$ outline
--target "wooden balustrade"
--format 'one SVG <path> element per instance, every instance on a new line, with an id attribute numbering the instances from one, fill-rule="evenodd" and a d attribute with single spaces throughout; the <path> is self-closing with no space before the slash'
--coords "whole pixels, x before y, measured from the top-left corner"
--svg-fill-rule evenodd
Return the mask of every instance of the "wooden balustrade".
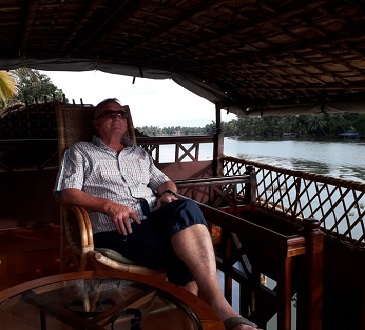
<path id="1" fill-rule="evenodd" d="M 282 223 L 301 224 L 305 218 L 316 218 L 319 222 L 321 232 L 325 233 L 323 240 L 323 329 L 338 329 L 340 325 L 345 324 L 347 329 L 365 329 L 365 323 L 365 283 L 361 280 L 365 275 L 365 222 L 364 218 L 365 192 L 365 184 L 301 171 L 295 171 L 235 157 L 223 157 L 224 174 L 228 176 L 243 174 L 247 166 L 254 166 L 257 179 L 257 211 L 265 215 L 258 218 L 266 228 L 281 226 Z M 315 295 L 316 293 L 311 287 L 302 289 Z M 304 269 L 295 276 L 302 276 L 308 269 Z M 312 246 L 317 246 L 314 239 Z M 315 265 L 314 262 L 307 265 Z"/>
<path id="2" fill-rule="evenodd" d="M 265 329 L 272 316 L 277 315 L 277 329 L 291 329 L 292 317 L 291 310 L 292 300 L 295 296 L 297 300 L 296 330 L 317 330 L 322 329 L 323 254 L 323 234 L 318 228 L 320 223 L 312 219 L 305 219 L 301 225 L 296 225 L 289 223 L 271 223 L 271 228 L 263 225 L 268 222 L 269 215 L 258 212 L 249 205 L 240 205 L 228 203 L 226 207 L 222 196 L 229 197 L 236 196 L 231 185 L 253 185 L 256 189 L 255 182 L 249 174 L 240 176 L 207 178 L 184 180 L 175 180 L 179 192 L 183 192 L 191 197 L 195 197 L 202 193 L 202 188 L 209 187 L 206 198 L 204 203 L 199 202 L 200 207 L 210 224 L 210 228 L 216 227 L 221 228 L 220 237 L 215 245 L 218 269 L 224 273 L 224 289 L 227 300 L 231 303 L 234 298 L 239 301 L 240 313 L 251 319 Z M 262 277 L 269 278 L 277 284 L 271 289 L 262 283 Z M 232 285 L 233 280 L 237 283 L 239 288 L 238 292 L 233 292 Z M 216 206 L 211 208 L 210 203 Z"/>

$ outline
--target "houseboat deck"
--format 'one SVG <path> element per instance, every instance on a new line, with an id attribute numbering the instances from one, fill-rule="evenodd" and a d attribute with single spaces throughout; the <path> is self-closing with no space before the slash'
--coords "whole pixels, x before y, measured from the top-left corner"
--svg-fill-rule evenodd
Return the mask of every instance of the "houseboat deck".
<path id="1" fill-rule="evenodd" d="M 171 141 L 176 148 L 175 161 L 168 163 L 160 161 L 159 145 L 170 143 L 168 138 L 142 139 L 138 142 L 150 151 L 158 165 L 173 179 L 242 175 L 253 165 L 257 180 L 255 212 L 247 211 L 245 197 L 252 187 L 239 184 L 227 194 L 207 187 L 180 191 L 205 204 L 220 200 L 214 207 L 222 209 L 216 218 L 206 210 L 212 217 L 212 230 L 218 233 L 216 241 L 218 267 L 224 272 L 224 288 L 227 299 L 231 300 L 233 283 L 239 286 L 239 309 L 242 314 L 252 316 L 262 327 L 276 313 L 279 330 L 290 329 L 291 298 L 297 297 L 297 330 L 342 329 L 365 329 L 365 317 L 364 194 L 364 184 L 329 178 L 224 156 L 220 110 L 226 110 L 241 117 L 275 115 L 320 114 L 344 112 L 364 112 L 365 78 L 364 34 L 365 20 L 363 3 L 355 1 L 334 1 L 326 0 L 314 2 L 241 0 L 199 1 L 131 1 L 24 1 L 8 0 L 0 3 L 0 15 L 3 32 L 0 36 L 0 70 L 11 70 L 25 67 L 42 70 L 98 70 L 137 78 L 172 79 L 180 85 L 212 102 L 216 108 L 216 132 L 212 137 L 179 137 Z M 33 130 L 15 113 L 8 126 L 1 127 L 0 158 L 0 224 L 3 235 L 13 235 L 16 241 L 27 241 L 37 256 L 30 264 L 29 251 L 20 244 L 11 248 L 19 251 L 18 262 L 12 262 L 15 256 L 8 246 L 1 245 L 0 280 L 8 283 L 27 274 L 43 274 L 54 270 L 54 255 L 47 257 L 57 248 L 42 230 L 53 230 L 59 223 L 59 207 L 51 196 L 58 160 L 51 109 L 43 109 L 27 113 L 37 129 Z M 213 143 L 213 161 L 198 160 L 197 151 L 200 143 Z M 263 284 L 261 274 L 275 281 L 275 286 L 272 290 Z M 306 230 L 304 225 L 307 218 L 319 220 L 320 231 L 310 220 Z M 44 240 L 50 244 L 39 250 Z M 355 213 L 356 219 L 352 220 L 349 213 Z M 39 239 L 36 243 L 31 239 L 33 235 Z M 23 232 L 30 227 L 34 232 Z M 29 266 L 22 269 L 23 262 Z M 250 231 L 256 234 L 248 237 Z"/>
<path id="2" fill-rule="evenodd" d="M 207 217 L 211 222 L 217 256 L 217 267 L 221 271 L 225 293 L 229 301 L 235 300 L 241 312 L 266 323 L 279 312 L 277 323 L 280 329 L 289 329 L 291 300 L 298 299 L 298 329 L 322 329 L 321 325 L 300 323 L 302 313 L 308 316 L 308 301 L 315 299 L 307 293 L 316 294 L 323 291 L 323 313 L 317 320 L 326 329 L 336 329 L 336 324 L 345 320 L 357 328 L 364 323 L 362 311 L 365 307 L 363 298 L 364 284 L 355 280 L 364 275 L 364 234 L 355 238 L 352 233 L 352 223 L 348 219 L 348 212 L 364 202 L 364 185 L 296 171 L 291 171 L 241 159 L 221 155 L 217 164 L 213 165 L 214 160 L 200 160 L 198 151 L 200 143 L 211 143 L 218 140 L 218 136 L 207 137 L 163 137 L 159 138 L 143 137 L 138 138 L 138 144 L 149 150 L 160 168 L 180 184 L 180 193 L 201 203 Z M 55 139 L 45 139 L 43 144 L 37 139 L 23 143 L 20 139 L 1 141 L 2 152 L 0 177 L 1 197 L 5 202 L 0 214 L 2 226 L 0 246 L 1 260 L 1 288 L 28 280 L 59 272 L 59 207 L 53 198 L 52 191 L 57 168 L 57 146 Z M 230 187 L 228 179 L 219 187 L 213 181 L 197 184 L 197 178 L 184 186 L 184 178 L 212 177 L 212 173 L 221 173 L 229 178 L 235 176 L 247 176 L 253 168 L 256 180 L 254 213 L 246 196 L 253 190 L 245 181 Z M 160 146 L 170 143 L 176 147 L 175 158 L 171 163 L 160 162 Z M 322 271 L 321 261 L 323 257 L 323 283 L 315 277 L 312 283 L 317 289 L 308 289 L 306 277 Z M 324 238 L 309 221 L 306 235 L 303 218 L 318 218 Z M 17 157 L 20 147 L 25 154 L 40 154 L 27 159 L 31 164 L 25 164 Z M 333 209 L 342 204 L 343 215 L 333 221 Z M 358 225 L 364 229 L 362 217 L 363 209 L 358 206 Z M 265 287 L 262 274 L 275 285 L 271 288 Z M 354 200 L 338 201 L 338 191 L 341 197 L 352 195 Z M 321 236 L 323 241 L 323 249 L 319 256 L 313 246 L 321 245 Z M 253 293 L 256 298 L 254 310 L 249 298 Z M 218 214 L 209 207 L 205 204 L 221 209 Z M 74 264 L 68 263 L 68 270 L 74 270 Z M 262 266 L 255 268 L 258 257 Z M 311 189 L 317 191 L 315 195 L 311 195 Z M 347 229 L 339 231 L 347 223 Z M 238 285 L 239 293 L 233 291 Z M 272 310 L 266 306 L 275 306 Z"/>

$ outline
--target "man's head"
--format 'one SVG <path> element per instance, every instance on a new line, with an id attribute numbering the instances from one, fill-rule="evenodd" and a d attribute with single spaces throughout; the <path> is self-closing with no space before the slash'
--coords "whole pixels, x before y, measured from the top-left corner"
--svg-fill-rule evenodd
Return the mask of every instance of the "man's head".
<path id="1" fill-rule="evenodd" d="M 127 118 L 128 114 L 118 100 L 114 98 L 110 98 L 102 101 L 96 106 L 94 116 L 94 125 L 98 132 L 99 136 L 102 140 L 109 139 L 112 137 L 122 137 L 127 129 Z"/>

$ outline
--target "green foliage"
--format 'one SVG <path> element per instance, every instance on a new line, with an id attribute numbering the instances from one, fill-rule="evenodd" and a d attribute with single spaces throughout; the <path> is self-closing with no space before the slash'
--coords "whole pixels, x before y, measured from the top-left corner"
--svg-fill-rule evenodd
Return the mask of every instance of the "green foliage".
<path id="1" fill-rule="evenodd" d="M 52 82 L 50 77 L 46 76 L 48 75 L 41 74 L 36 70 L 15 70 L 14 72 L 18 77 L 18 92 L 11 102 L 16 102 L 16 101 L 32 103 L 38 101 L 43 102 L 45 97 L 48 101 L 54 98 L 59 101 L 63 101 L 63 94 L 62 89 L 57 88 Z"/>
<path id="2" fill-rule="evenodd" d="M 210 124 L 205 127 L 188 127 L 174 126 L 162 128 L 155 126 L 150 126 L 136 127 L 137 130 L 146 136 L 177 136 L 200 135 L 213 135 L 215 128 L 215 123 Z"/>
<path id="3" fill-rule="evenodd" d="M 263 117 L 253 117 L 239 118 L 236 120 L 232 120 L 228 123 L 224 123 L 224 136 L 248 136 L 253 137 L 258 136 L 262 137 L 271 136 L 281 136 L 286 132 L 291 132 L 296 133 L 301 136 L 326 136 L 337 137 L 338 134 L 350 131 L 356 131 L 365 136 L 365 114 L 352 113 L 328 114 L 325 113 L 317 115 L 283 116 Z"/>
<path id="4" fill-rule="evenodd" d="M 222 123 L 223 132 L 225 136 L 240 136 L 259 137 L 277 136 L 281 137 L 286 132 L 292 132 L 296 133 L 300 136 L 323 136 L 336 137 L 341 133 L 349 131 L 356 131 L 365 136 L 365 114 L 351 113 L 329 114 L 324 113 L 317 115 L 283 116 L 263 117 L 249 117 L 241 118 Z M 144 134 L 149 136 L 208 135 L 213 135 L 215 131 L 215 122 L 213 121 L 204 127 L 168 127 L 162 128 L 153 126 L 137 128 Z"/>

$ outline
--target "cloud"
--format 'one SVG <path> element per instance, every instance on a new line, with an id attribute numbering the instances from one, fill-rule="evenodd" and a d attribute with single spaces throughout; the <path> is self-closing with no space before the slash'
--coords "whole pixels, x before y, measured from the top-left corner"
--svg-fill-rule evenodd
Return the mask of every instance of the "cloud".
<path id="1" fill-rule="evenodd" d="M 64 94 L 70 101 L 74 100 L 78 104 L 81 98 L 84 104 L 91 104 L 95 105 L 105 98 L 114 97 L 118 98 L 121 102 L 130 106 L 135 126 L 157 126 L 161 127 L 172 126 L 204 126 L 215 120 L 215 106 L 210 102 L 192 93 L 170 80 L 157 80 L 136 78 L 134 85 L 132 77 L 110 74 L 97 71 L 78 72 L 43 71 L 41 72 L 50 77 L 54 85 L 63 90 Z M 234 115 L 226 115 L 223 110 L 223 120 L 228 121 L 237 117 Z"/>

